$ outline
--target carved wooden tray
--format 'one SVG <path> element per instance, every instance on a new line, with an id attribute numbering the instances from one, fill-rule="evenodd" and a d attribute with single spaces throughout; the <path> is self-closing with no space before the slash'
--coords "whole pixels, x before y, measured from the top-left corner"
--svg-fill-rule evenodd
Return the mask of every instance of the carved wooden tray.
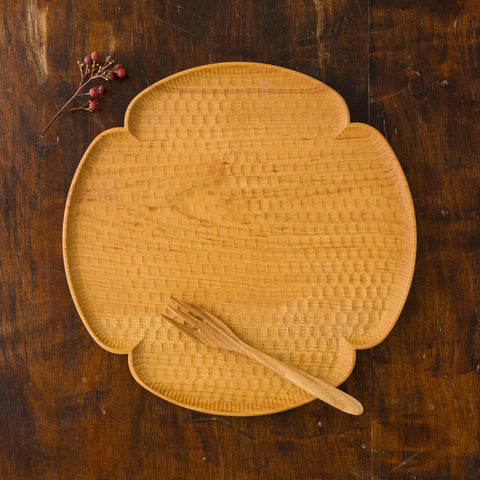
<path id="1" fill-rule="evenodd" d="M 111 129 L 98 136 L 86 151 L 74 178 L 66 205 L 63 245 L 67 279 L 78 311 L 92 337 L 107 351 L 128 355 L 132 376 L 148 390 L 172 402 L 198 411 L 229 415 L 252 415 L 276 412 L 304 404 L 313 398 L 248 358 L 197 344 L 160 318 L 171 295 L 199 305 L 223 319 L 241 338 L 269 354 L 338 386 L 353 370 L 356 349 L 370 348 L 384 339 L 398 318 L 409 289 L 414 266 L 416 243 L 414 211 L 408 186 L 396 157 L 381 134 L 366 124 L 350 123 L 346 103 L 335 91 L 313 78 L 279 67 L 250 63 L 225 63 L 199 67 L 168 77 L 140 93 L 128 107 L 124 128 Z"/>

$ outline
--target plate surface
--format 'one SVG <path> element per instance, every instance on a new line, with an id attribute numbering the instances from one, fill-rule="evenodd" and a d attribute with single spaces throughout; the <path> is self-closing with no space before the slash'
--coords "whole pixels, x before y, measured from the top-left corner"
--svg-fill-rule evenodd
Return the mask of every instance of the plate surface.
<path id="1" fill-rule="evenodd" d="M 252 63 L 223 63 L 194 68 L 166 78 L 140 93 L 128 107 L 124 128 L 111 129 L 98 136 L 86 151 L 71 185 L 65 213 L 63 244 L 67 278 L 77 309 L 88 331 L 103 348 L 116 353 L 127 354 L 133 377 L 146 388 L 169 401 L 202 412 L 230 415 L 257 415 L 289 409 L 311 401 L 312 397 L 248 358 L 194 343 L 159 317 L 171 295 L 199 305 L 223 319 L 242 339 L 271 355 L 339 386 L 353 370 L 356 349 L 370 348 L 383 340 L 393 327 L 405 302 L 414 269 L 416 238 L 414 214 L 410 193 L 398 160 L 381 134 L 365 124 L 351 123 L 345 102 L 335 91 L 315 79 L 284 68 Z"/>

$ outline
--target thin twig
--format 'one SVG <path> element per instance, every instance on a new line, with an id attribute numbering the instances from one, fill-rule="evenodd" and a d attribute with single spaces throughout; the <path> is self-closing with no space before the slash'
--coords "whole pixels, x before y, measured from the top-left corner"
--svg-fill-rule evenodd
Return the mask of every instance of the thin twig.
<path id="1" fill-rule="evenodd" d="M 66 108 L 78 97 L 91 95 L 88 93 L 80 93 L 85 89 L 95 80 L 103 80 L 107 81 L 116 78 L 116 76 L 124 76 L 126 73 L 124 70 L 123 75 L 120 74 L 120 68 L 116 71 L 117 66 L 111 68 L 115 61 L 109 56 L 107 56 L 103 65 L 96 62 L 96 60 L 90 58 L 91 63 L 89 64 L 77 62 L 78 63 L 81 77 L 78 88 L 75 92 L 54 115 L 40 136 L 43 138 L 47 131 L 58 117 L 65 113 L 80 110 L 93 111 L 96 107 L 98 103 L 94 103 L 91 107 L 91 102 L 88 102 L 78 107 Z"/>

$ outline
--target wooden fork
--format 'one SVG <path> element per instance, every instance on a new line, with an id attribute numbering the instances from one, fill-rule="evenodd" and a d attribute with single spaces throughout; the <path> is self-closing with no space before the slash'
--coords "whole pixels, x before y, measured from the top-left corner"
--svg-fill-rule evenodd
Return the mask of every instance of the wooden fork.
<path id="1" fill-rule="evenodd" d="M 348 394 L 325 382 L 278 360 L 246 344 L 238 337 L 219 319 L 212 314 L 198 307 L 172 297 L 172 301 L 176 304 L 176 309 L 166 304 L 166 308 L 173 316 L 162 315 L 166 320 L 185 333 L 194 340 L 209 346 L 225 349 L 243 354 L 257 361 L 324 402 L 344 412 L 355 415 L 360 415 L 363 411 L 363 407 L 360 402 Z"/>

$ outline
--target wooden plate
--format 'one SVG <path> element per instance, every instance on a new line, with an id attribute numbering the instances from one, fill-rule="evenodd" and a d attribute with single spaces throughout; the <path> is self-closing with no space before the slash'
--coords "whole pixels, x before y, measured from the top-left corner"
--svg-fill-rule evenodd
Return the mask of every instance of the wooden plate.
<path id="1" fill-rule="evenodd" d="M 354 366 L 355 350 L 375 346 L 390 332 L 399 315 L 409 290 L 414 266 L 416 242 L 414 212 L 409 189 L 395 154 L 378 131 L 364 124 L 350 123 L 346 103 L 335 91 L 313 78 L 279 67 L 250 63 L 225 63 L 199 67 L 168 77 L 140 93 L 128 107 L 124 128 L 111 129 L 98 136 L 86 151 L 74 178 L 66 205 L 63 245 L 67 278 L 78 311 L 92 337 L 107 351 L 128 355 L 132 376 L 147 389 L 169 401 L 198 411 L 229 415 L 252 415 L 276 412 L 304 404 L 313 398 L 253 361 L 236 354 L 198 345 L 159 317 L 171 295 L 199 305 L 223 319 L 241 338 L 269 354 L 338 386 L 348 377 Z"/>

